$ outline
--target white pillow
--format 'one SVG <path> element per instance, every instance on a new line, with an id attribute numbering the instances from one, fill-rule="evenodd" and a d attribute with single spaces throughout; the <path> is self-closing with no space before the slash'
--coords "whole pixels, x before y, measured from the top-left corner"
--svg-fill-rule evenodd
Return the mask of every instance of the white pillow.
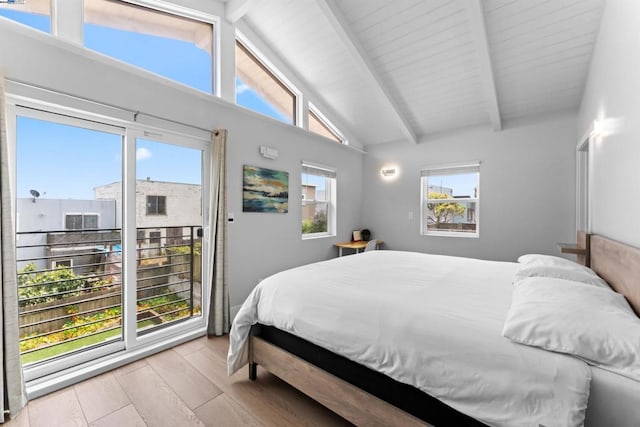
<path id="1" fill-rule="evenodd" d="M 575 262 L 568 259 L 555 256 L 539 254 L 526 254 L 522 255 L 518 258 L 518 262 L 522 264 L 533 265 L 558 266 L 565 266 L 569 267 L 576 266 L 581 266 Z"/>
<path id="2" fill-rule="evenodd" d="M 633 379 L 640 382 L 640 319 L 636 316 L 623 296 L 610 290 L 581 283 L 549 278 L 533 277 L 518 282 L 514 287 L 512 302 L 502 332 L 503 336 L 515 342 L 576 356 L 588 363 Z"/>
<path id="3" fill-rule="evenodd" d="M 528 266 L 540 266 L 557 267 L 570 268 L 579 271 L 589 272 L 595 275 L 595 272 L 589 268 L 576 262 L 563 258 L 555 256 L 538 254 L 528 254 L 518 257 L 518 263 Z"/>
<path id="4" fill-rule="evenodd" d="M 610 289 L 608 284 L 594 272 L 591 270 L 588 271 L 558 266 L 531 265 L 523 264 L 517 271 L 513 278 L 513 283 L 515 284 L 519 281 L 529 277 L 540 277 L 555 278 L 584 283 Z"/>

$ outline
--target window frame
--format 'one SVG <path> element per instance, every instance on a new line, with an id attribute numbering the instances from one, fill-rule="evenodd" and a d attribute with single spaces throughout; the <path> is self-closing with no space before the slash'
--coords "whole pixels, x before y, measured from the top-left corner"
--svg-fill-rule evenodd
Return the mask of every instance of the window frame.
<path id="1" fill-rule="evenodd" d="M 167 216 L 167 197 L 164 195 L 145 195 L 145 216 Z M 155 212 L 150 213 L 149 208 L 150 203 L 148 198 L 155 198 Z M 164 200 L 163 204 L 164 212 L 158 212 L 159 205 L 159 201 L 161 198 Z"/>
<path id="2" fill-rule="evenodd" d="M 312 233 L 301 233 L 302 240 L 304 240 L 336 236 L 337 230 L 337 169 L 329 166 L 303 161 L 301 165 L 301 182 L 300 193 L 302 197 L 300 213 L 300 223 L 302 226 L 303 216 L 303 210 L 305 206 L 311 206 L 326 205 L 327 217 L 327 231 Z M 309 199 L 305 199 L 302 189 L 305 184 L 303 178 L 304 174 L 325 177 L 325 200 Z"/>
<path id="3" fill-rule="evenodd" d="M 11 21 L 48 35 L 54 35 L 54 17 L 52 0 L 47 0 L 42 3 L 48 3 L 48 14 L 41 14 L 37 12 L 33 12 L 29 10 L 23 10 L 28 8 L 29 6 L 25 3 L 8 4 L 8 2 L 4 2 L 5 6 L 1 8 L 7 10 L 12 10 L 12 7 L 16 7 L 15 12 L 37 15 L 48 17 L 49 28 L 47 32 L 39 28 L 8 17 L 4 18 L 11 20 Z M 18 6 L 25 6 L 23 9 Z"/>
<path id="4" fill-rule="evenodd" d="M 430 166 L 422 168 L 420 179 L 420 205 L 420 235 L 425 236 L 456 237 L 469 238 L 478 238 L 480 229 L 480 161 L 474 162 L 455 164 L 443 164 Z M 435 230 L 429 230 L 427 223 L 428 203 L 474 203 L 475 232 L 453 230 L 449 231 Z M 436 199 L 431 199 L 428 197 L 429 181 L 429 176 L 447 176 L 471 174 L 472 173 L 477 173 L 476 186 L 476 190 L 473 197 L 455 197 Z M 465 210 L 465 218 L 468 219 L 468 206 Z"/>
<path id="5" fill-rule="evenodd" d="M 64 258 L 62 259 L 56 260 L 52 260 L 51 263 L 51 269 L 55 269 L 59 266 L 63 266 L 67 268 L 73 268 L 73 258 Z M 68 265 L 67 265 L 63 263 L 67 263 L 68 261 Z"/>
<path id="6" fill-rule="evenodd" d="M 327 119 L 325 115 L 321 113 L 315 105 L 310 102 L 308 104 L 308 113 L 309 117 L 313 117 L 326 131 L 334 137 L 334 139 L 328 138 L 340 144 L 348 145 L 348 142 L 341 132 L 338 129 L 331 121 Z M 313 133 L 320 136 L 327 137 L 324 135 L 319 133 L 312 130 L 308 123 L 308 130 Z"/>
<path id="7" fill-rule="evenodd" d="M 160 246 L 162 241 L 162 232 L 159 230 L 150 230 L 149 233 L 148 241 L 150 245 L 156 245 Z"/>
<path id="8" fill-rule="evenodd" d="M 123 156 L 133 160 L 123 171 L 123 180 L 135 185 L 135 144 L 129 143 L 137 138 L 153 133 L 155 138 L 165 137 L 172 142 L 201 149 L 204 157 L 202 183 L 203 206 L 208 206 L 211 176 L 210 164 L 211 146 L 211 132 L 168 120 L 157 119 L 151 120 L 141 113 L 137 121 L 130 112 L 93 101 L 74 97 L 48 90 L 26 85 L 11 85 L 6 95 L 7 129 L 7 138 L 10 145 L 9 170 L 16 170 L 17 117 L 21 116 L 120 135 L 123 139 Z M 123 340 L 109 343 L 23 368 L 27 391 L 31 399 L 62 388 L 69 381 L 77 382 L 91 377 L 102 369 L 109 369 L 135 360 L 143 354 L 168 348 L 206 333 L 206 320 L 209 316 L 209 304 L 202 304 L 202 314 L 139 337 L 134 327 L 124 328 Z M 123 211 L 123 224 L 128 224 L 122 240 L 123 252 L 137 253 L 135 221 L 135 208 Z M 126 279 L 135 285 L 129 287 L 122 297 L 127 301 L 125 310 L 131 319 L 135 319 L 136 307 L 135 273 Z M 207 263 L 202 263 L 202 302 L 210 299 L 210 273 Z M 208 259 L 209 248 L 207 239 L 203 239 L 202 259 Z M 135 262 L 127 264 L 123 271 L 130 276 L 136 269 Z M 16 181 L 12 180 L 12 192 L 16 195 Z M 206 222 L 209 214 L 208 210 L 204 210 Z M 135 188 L 129 188 L 131 194 L 135 194 Z M 134 200 L 130 200 L 131 207 L 135 207 Z M 83 369 L 78 368 L 82 363 Z"/>
<path id="9" fill-rule="evenodd" d="M 135 74 L 148 73 L 156 78 L 160 78 L 165 82 L 169 82 L 202 93 L 210 94 L 219 97 L 221 96 L 221 64 L 220 55 L 221 49 L 220 34 L 221 20 L 218 16 L 195 9 L 163 1 L 151 0 L 119 0 L 125 3 L 159 12 L 208 24 L 212 26 L 211 61 L 211 93 L 185 83 L 165 76 L 156 72 L 131 63 L 90 48 L 85 45 L 84 34 L 79 42 L 85 50 L 96 53 L 119 64 L 124 64 L 130 72 L 134 72 Z M 85 23 L 84 18 L 84 5 L 82 8 L 82 20 L 79 24 L 84 28 Z M 52 27 L 54 24 L 52 16 Z"/>
<path id="10" fill-rule="evenodd" d="M 277 121 L 291 126 L 298 127 L 302 126 L 301 102 L 302 98 L 302 93 L 264 54 L 243 34 L 237 29 L 234 47 L 237 49 L 238 45 L 269 75 L 270 75 L 277 84 L 292 95 L 294 104 L 293 107 L 293 115 L 291 123 L 287 123 L 249 108 L 237 103 L 237 92 L 234 97 L 234 102 L 239 106 L 248 110 Z M 237 65 L 237 59 L 236 57 L 235 74 L 234 80 L 238 78 Z"/>
<path id="11" fill-rule="evenodd" d="M 95 229 L 99 228 L 100 221 L 100 217 L 99 213 L 95 212 L 65 212 L 63 215 L 63 228 L 65 231 L 82 230 L 88 230 Z M 70 216 L 80 216 L 80 228 L 71 228 L 67 227 L 67 218 Z M 87 228 L 85 225 L 85 216 L 92 216 L 96 217 L 97 226 L 94 228 Z"/>

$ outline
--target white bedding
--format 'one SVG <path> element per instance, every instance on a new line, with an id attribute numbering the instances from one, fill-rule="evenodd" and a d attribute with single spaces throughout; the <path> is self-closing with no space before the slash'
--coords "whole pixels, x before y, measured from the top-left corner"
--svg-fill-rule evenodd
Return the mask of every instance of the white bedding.
<path id="1" fill-rule="evenodd" d="M 628 378 L 594 366 L 590 366 L 592 373 L 592 378 L 588 406 L 586 414 L 585 427 L 613 426 L 618 427 L 640 427 L 640 383 Z"/>
<path id="2" fill-rule="evenodd" d="M 582 426 L 589 395 L 591 371 L 585 363 L 573 357 L 513 343 L 500 335 L 511 300 L 513 276 L 518 264 L 394 251 L 373 251 L 287 270 L 262 281 L 249 296 L 233 321 L 228 359 L 229 374 L 247 363 L 247 340 L 250 326 L 257 322 L 274 326 L 422 390 L 461 412 L 493 426 Z"/>

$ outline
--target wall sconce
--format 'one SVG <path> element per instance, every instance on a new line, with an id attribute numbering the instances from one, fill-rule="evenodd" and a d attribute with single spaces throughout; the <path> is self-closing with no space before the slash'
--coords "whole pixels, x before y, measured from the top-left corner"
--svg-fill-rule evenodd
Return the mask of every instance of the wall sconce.
<path id="1" fill-rule="evenodd" d="M 381 175 L 386 178 L 390 178 L 395 176 L 397 172 L 396 168 L 385 168 L 381 169 Z"/>
<path id="2" fill-rule="evenodd" d="M 264 146 L 260 146 L 259 149 L 260 154 L 264 157 L 270 159 L 275 159 L 278 157 L 279 153 L 277 149 L 272 147 Z"/>
<path id="3" fill-rule="evenodd" d="M 603 135 L 604 125 L 603 120 L 594 120 L 593 122 L 592 129 L 592 133 L 591 131 L 592 136 L 596 137 L 597 138 L 602 136 Z"/>

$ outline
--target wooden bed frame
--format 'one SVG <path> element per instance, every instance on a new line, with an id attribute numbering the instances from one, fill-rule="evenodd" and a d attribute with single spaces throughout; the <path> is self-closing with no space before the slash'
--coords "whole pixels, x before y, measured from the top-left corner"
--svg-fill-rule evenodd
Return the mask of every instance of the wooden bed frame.
<path id="1" fill-rule="evenodd" d="M 393 405 L 349 383 L 257 336 L 251 336 L 249 343 L 249 377 L 255 380 L 257 364 L 356 425 L 361 426 L 405 426 L 430 425 Z M 611 240 L 601 236 L 577 232 L 577 246 L 584 249 L 584 253 L 578 253 L 578 262 L 591 267 L 599 275 L 610 284 L 613 289 L 626 297 L 636 314 L 640 316 L 640 249 Z"/>

